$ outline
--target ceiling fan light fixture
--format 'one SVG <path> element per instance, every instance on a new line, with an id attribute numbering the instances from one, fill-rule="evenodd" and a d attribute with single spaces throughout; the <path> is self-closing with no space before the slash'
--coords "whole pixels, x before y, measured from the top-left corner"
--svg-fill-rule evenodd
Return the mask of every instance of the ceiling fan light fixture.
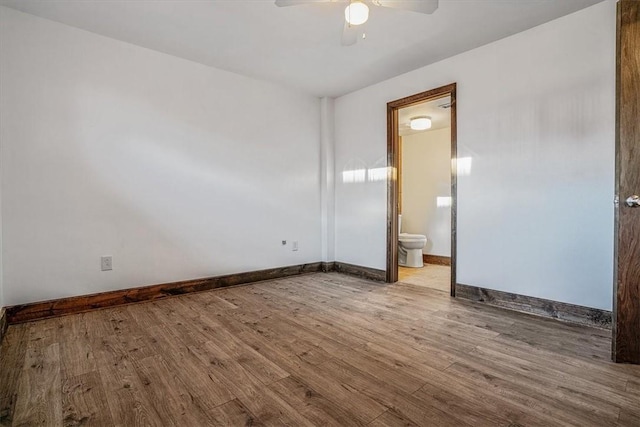
<path id="1" fill-rule="evenodd" d="M 410 128 L 413 130 L 426 130 L 431 128 L 432 126 L 432 122 L 430 117 L 426 116 L 418 116 L 410 119 Z"/>
<path id="2" fill-rule="evenodd" d="M 352 1 L 345 9 L 345 20 L 351 25 L 360 25 L 364 23 L 368 20 L 369 12 L 368 6 L 360 1 Z"/>

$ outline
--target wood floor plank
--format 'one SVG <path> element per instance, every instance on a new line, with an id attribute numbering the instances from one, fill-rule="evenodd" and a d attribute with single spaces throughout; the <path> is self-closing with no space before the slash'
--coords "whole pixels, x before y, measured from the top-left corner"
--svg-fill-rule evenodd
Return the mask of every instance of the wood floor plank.
<path id="1" fill-rule="evenodd" d="M 392 367 L 379 362 L 364 345 L 360 348 L 348 347 L 326 336 L 317 333 L 308 325 L 291 321 L 286 318 L 272 315 L 268 317 L 256 316 L 243 323 L 282 348 L 287 348 L 288 341 L 280 337 L 290 338 L 295 337 L 294 344 L 305 343 L 302 348 L 311 348 L 311 352 L 321 353 L 325 357 L 323 361 L 327 361 L 332 357 L 348 360 L 353 366 L 365 366 L 377 372 L 377 376 L 397 386 L 405 391 L 412 392 L 421 387 L 424 381 L 418 377 L 409 375 L 397 369 L 397 365 Z M 304 356 L 296 352 L 296 356 L 312 364 L 318 364 Z"/>
<path id="2" fill-rule="evenodd" d="M 43 338 L 29 341 L 24 360 L 23 372 L 17 385 L 17 398 L 14 416 L 12 425 L 19 426 L 47 425 L 56 426 L 62 426 L 62 407 L 59 344 Z M 28 326 L 32 336 L 38 335 L 43 330 L 41 322 L 34 322 Z"/>
<path id="3" fill-rule="evenodd" d="M 389 408 L 379 401 L 379 400 L 366 395 L 362 390 L 355 387 L 348 382 L 336 377 L 331 365 L 332 361 L 328 361 L 320 365 L 313 367 L 308 366 L 304 364 L 298 364 L 292 369 L 298 377 L 304 378 L 305 382 L 325 396 L 331 399 L 337 407 L 352 413 L 352 415 L 362 422 L 366 423 L 370 422 Z"/>
<path id="4" fill-rule="evenodd" d="M 419 426 L 409 419 L 405 417 L 402 413 L 394 409 L 389 409 L 377 418 L 370 423 L 369 422 L 369 426 L 376 427 L 416 427 Z"/>
<path id="5" fill-rule="evenodd" d="M 319 341 L 315 340 L 305 340 L 293 337 L 288 334 L 285 336 L 278 334 L 266 327 L 265 323 L 258 323 L 258 321 L 248 320 L 244 317 L 223 317 L 217 319 L 225 328 L 248 344 L 256 351 L 262 354 L 270 360 L 282 367 L 288 366 L 288 359 L 298 359 L 310 365 L 318 365 L 328 360 L 332 357 L 330 353 L 321 346 Z M 265 348 L 260 344 L 266 342 L 272 345 L 274 352 L 269 353 L 270 347 Z M 286 328 L 289 323 L 283 323 L 281 327 Z M 255 343 L 255 338 L 259 338 L 259 342 Z M 299 334 L 296 330 L 295 335 Z"/>
<path id="6" fill-rule="evenodd" d="M 133 334 L 131 328 L 135 322 L 129 311 L 127 305 L 103 310 L 85 313 L 81 315 L 87 325 L 90 325 L 91 333 L 91 337 L 114 336 L 123 335 L 125 336 Z"/>
<path id="7" fill-rule="evenodd" d="M 510 355 L 506 355 L 489 348 L 479 346 L 470 355 L 474 362 L 481 363 L 489 367 L 505 370 L 506 375 L 527 381 L 529 385 L 542 384 L 547 390 L 552 385 L 554 390 L 558 388 L 565 391 L 561 394 L 566 397 L 570 397 L 570 391 L 574 389 L 582 390 L 579 394 L 581 401 L 590 402 L 586 405 L 590 407 L 597 401 L 595 408 L 606 409 L 612 416 L 616 411 L 615 406 L 624 403 L 631 405 L 635 403 L 636 399 L 626 393 L 589 380 L 585 380 L 578 376 L 567 374 L 560 370 L 556 370 Z"/>
<path id="8" fill-rule="evenodd" d="M 164 421 L 156 411 L 143 390 L 143 385 L 138 376 L 135 368 L 127 352 L 121 345 L 116 336 L 109 336 L 97 337 L 94 346 L 94 353 L 110 413 L 115 425 L 122 426 L 162 426 Z"/>
<path id="9" fill-rule="evenodd" d="M 352 365 L 366 367 L 371 371 L 375 371 L 377 376 L 405 391 L 412 392 L 421 387 L 424 381 L 421 377 L 421 372 L 416 371 L 409 373 L 406 365 L 393 354 L 399 345 L 393 344 L 393 350 L 378 347 L 374 348 L 373 344 L 363 341 L 361 346 L 346 345 L 332 339 L 336 335 L 332 333 L 318 334 L 318 330 L 312 330 L 311 324 L 306 324 L 301 320 L 293 323 L 290 319 L 278 318 L 276 319 L 261 319 L 255 322 L 249 322 L 249 327 L 254 328 L 269 339 L 277 342 L 277 327 L 270 326 L 270 322 L 276 325 L 285 326 L 282 333 L 303 337 L 316 345 L 325 349 L 327 354 L 331 354 L 335 357 L 346 361 Z M 392 363 L 384 363 L 382 359 L 386 359 Z M 450 366 L 448 362 L 441 367 Z M 384 352 L 386 357 L 380 357 Z M 428 363 L 433 365 L 433 359 Z M 314 321 L 315 326 L 319 324 Z"/>
<path id="10" fill-rule="evenodd" d="M 278 363 L 298 378 L 304 378 L 305 384 L 309 387 L 331 400 L 336 407 L 346 410 L 362 423 L 367 423 L 386 410 L 386 408 L 353 388 L 332 378 L 332 373 L 322 365 L 311 365 L 302 359 L 282 351 L 277 343 L 260 333 L 246 326 L 236 325 L 236 332 L 247 344 Z"/>
<path id="11" fill-rule="evenodd" d="M 242 326 L 246 329 L 250 329 L 254 331 L 277 345 L 281 351 L 289 357 L 298 358 L 312 365 L 318 365 L 330 359 L 333 353 L 333 348 L 329 345 L 323 345 L 321 338 L 308 333 L 302 326 L 288 322 L 284 319 L 278 316 L 262 317 L 258 318 L 251 316 L 244 316 L 240 318 L 234 317 L 232 321 L 236 321 L 235 323 Z M 223 319 L 216 319 L 221 323 L 230 328 L 235 328 Z"/>
<path id="12" fill-rule="evenodd" d="M 568 357 L 529 345 L 523 342 L 504 339 L 503 337 L 498 337 L 491 341 L 489 348 L 494 351 L 507 355 L 511 355 L 524 361 L 528 361 L 546 369 L 559 371 L 565 374 L 595 382 L 599 386 L 603 386 L 624 391 L 629 375 L 623 371 L 624 367 L 619 365 L 609 363 L 605 364 L 595 361 L 578 357 Z"/>
<path id="13" fill-rule="evenodd" d="M 444 412 L 436 407 L 428 400 L 419 400 L 412 394 L 405 393 L 400 390 L 390 386 L 377 378 L 374 373 L 364 372 L 344 362 L 335 360 L 327 363 L 326 368 L 332 372 L 332 376 L 339 380 L 342 384 L 347 384 L 354 389 L 385 406 L 389 408 L 393 408 L 402 412 L 413 421 L 419 424 L 426 425 L 430 424 L 441 426 L 462 426 L 467 425 L 454 414 Z"/>
<path id="14" fill-rule="evenodd" d="M 296 409 L 280 398 L 258 379 L 244 369 L 241 365 L 231 358 L 215 343 L 210 341 L 201 346 L 191 346 L 190 350 L 204 362 L 213 365 L 225 386 L 232 391 L 239 401 L 253 413 L 262 422 L 266 424 L 295 426 L 312 425 L 309 421 L 302 417 Z"/>
<path id="15" fill-rule="evenodd" d="M 66 316 L 59 318 L 58 328 L 56 332 L 56 339 L 59 343 L 60 351 L 61 369 L 62 373 L 65 377 L 69 378 L 96 371 L 97 369 L 91 346 L 91 340 L 90 340 L 84 319 L 84 314 L 79 314 L 77 318 L 73 316 Z M 69 336 L 74 336 L 73 341 L 65 338 Z"/>
<path id="16" fill-rule="evenodd" d="M 235 399 L 208 411 L 208 415 L 212 421 L 210 425 L 214 426 L 229 427 L 260 427 L 264 424 L 254 416 L 238 399 Z"/>
<path id="17" fill-rule="evenodd" d="M 137 312 L 136 320 L 146 327 L 148 334 L 145 338 L 147 346 L 156 354 L 161 355 L 172 371 L 182 382 L 193 397 L 198 401 L 198 405 L 209 410 L 235 399 L 235 395 L 227 388 L 222 380 L 215 374 L 209 361 L 203 362 L 190 350 L 189 345 L 194 343 L 188 334 L 181 335 L 168 323 L 162 328 L 158 327 L 158 320 L 149 309 L 150 304 Z M 130 357 L 139 359 L 140 355 L 136 353 Z"/>
<path id="18" fill-rule="evenodd" d="M 423 401 L 428 401 L 440 411 L 449 415 L 462 424 L 474 426 L 508 426 L 515 425 L 538 426 L 563 425 L 555 421 L 541 420 L 534 414 L 498 398 L 492 393 L 485 389 L 467 386 L 466 384 L 451 378 L 448 384 L 457 384 L 453 387 L 444 387 L 438 383 L 430 382 L 413 394 L 417 399 Z"/>
<path id="19" fill-rule="evenodd" d="M 24 360 L 25 354 L 27 350 L 27 338 L 29 325 L 25 324 L 11 326 L 8 330 L 0 348 L 0 425 L 11 425 L 13 419 L 16 401 L 18 396 L 18 383 L 23 372 Z"/>
<path id="20" fill-rule="evenodd" d="M 475 385 L 478 390 L 490 390 L 491 398 L 497 405 L 504 405 L 511 408 L 511 414 L 518 414 L 510 421 L 516 421 L 525 425 L 547 425 L 551 423 L 561 425 L 588 425 L 593 422 L 599 425 L 610 425 L 615 418 L 611 414 L 597 411 L 586 402 L 577 401 L 565 395 L 562 400 L 558 399 L 559 391 L 530 384 L 513 373 L 509 375 L 485 365 L 470 361 L 456 363 L 447 369 L 447 373 L 459 381 Z M 527 419 L 533 415 L 533 420 Z M 482 401 L 487 401 L 486 396 Z"/>
<path id="21" fill-rule="evenodd" d="M 83 426 L 81 425 L 105 426 L 114 424 L 107 404 L 106 395 L 103 389 L 99 373 L 94 371 L 71 377 L 66 377 L 62 384 L 62 392 L 63 426 Z"/>
<path id="22" fill-rule="evenodd" d="M 144 391 L 156 411 L 166 424 L 185 426 L 206 425 L 214 421 L 207 416 L 207 410 L 206 406 L 200 406 L 199 402 L 184 385 L 181 379 L 175 374 L 173 370 L 160 355 L 157 355 L 134 361 L 137 373 L 144 387 Z"/>
<path id="23" fill-rule="evenodd" d="M 611 364 L 607 359 L 611 340 L 606 331 L 563 323 L 450 298 L 446 293 L 414 284 L 383 284 L 334 273 L 318 273 L 223 289 L 11 326 L 0 349 L 0 425 L 153 425 L 304 426 L 308 425 L 439 426 L 640 426 L 640 366 Z"/>
<path id="24" fill-rule="evenodd" d="M 300 414 L 315 425 L 334 426 L 338 427 L 345 426 L 361 426 L 365 425 L 346 410 L 336 405 L 295 376 L 291 376 L 271 384 L 268 387 L 275 392 L 278 396 L 300 411 Z"/>
<path id="25" fill-rule="evenodd" d="M 232 359 L 237 361 L 241 366 L 264 384 L 269 384 L 290 375 L 276 364 L 263 356 L 224 328 L 216 319 L 203 315 L 191 319 L 191 325 L 198 327 L 199 325 L 205 333 L 202 337 L 214 342 Z"/>
<path id="26" fill-rule="evenodd" d="M 312 310 L 310 314 L 317 326 L 316 331 L 323 327 L 327 328 L 327 337 L 345 337 L 343 341 L 353 341 L 358 338 L 361 345 L 365 345 L 370 342 L 375 342 L 382 348 L 393 350 L 397 349 L 399 344 L 403 346 L 403 352 L 409 356 L 414 356 L 423 362 L 443 369 L 456 361 L 455 355 L 441 348 L 433 347 L 418 349 L 414 348 L 415 342 L 410 338 L 405 339 L 403 343 L 397 343 L 400 338 L 394 328 L 374 318 L 356 314 L 350 311 L 342 311 L 329 306 L 318 305 L 312 302 L 307 298 L 295 296 L 289 296 L 290 301 L 288 307 L 294 311 L 294 319 L 301 318 L 307 316 L 294 309 L 300 308 L 299 304 L 312 306 Z M 336 317 L 343 320 L 339 323 L 335 322 Z M 272 291 L 264 290 L 268 293 Z"/>
<path id="27" fill-rule="evenodd" d="M 640 410 L 628 409 L 622 409 L 618 419 L 616 425 L 620 427 L 638 427 L 640 424 L 639 419 L 640 421 Z"/>
<path id="28" fill-rule="evenodd" d="M 578 354 L 582 357 L 593 360 L 610 361 L 610 337 L 603 336 L 603 330 L 584 326 L 567 324 L 544 318 L 538 318 L 532 315 L 523 314 L 521 319 L 515 319 L 514 324 L 508 328 L 497 329 L 501 336 L 510 340 L 524 342 L 541 349 L 549 349 L 556 353 L 574 356 Z M 535 322 L 528 322 L 526 316 L 532 317 Z M 576 335 L 581 338 L 576 339 Z"/>

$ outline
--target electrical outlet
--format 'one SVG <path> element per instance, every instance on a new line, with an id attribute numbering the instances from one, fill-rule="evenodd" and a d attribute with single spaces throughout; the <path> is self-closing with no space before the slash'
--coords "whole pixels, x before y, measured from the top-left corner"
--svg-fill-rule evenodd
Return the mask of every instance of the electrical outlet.
<path id="1" fill-rule="evenodd" d="M 101 257 L 101 270 L 104 271 L 108 271 L 112 270 L 112 257 L 110 256 L 105 256 Z"/>
<path id="2" fill-rule="evenodd" d="M 293 241 L 292 244 L 292 251 L 298 251 L 298 241 Z"/>

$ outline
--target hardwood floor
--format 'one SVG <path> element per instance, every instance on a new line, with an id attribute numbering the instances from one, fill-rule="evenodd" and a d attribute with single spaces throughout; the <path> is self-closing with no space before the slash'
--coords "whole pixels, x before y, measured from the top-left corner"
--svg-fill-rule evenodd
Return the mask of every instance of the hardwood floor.
<path id="1" fill-rule="evenodd" d="M 495 426 L 529 426 L 570 425 L 579 426 L 640 425 L 640 367 L 609 363 L 610 332 L 562 323 L 449 298 L 447 293 L 405 283 L 386 285 L 333 273 L 319 273 L 176 297 L 164 300 L 10 326 L 0 352 L 0 425 L 97 425 L 101 426 L 172 425 L 250 425 Z"/>
<path id="2" fill-rule="evenodd" d="M 451 268 L 448 266 L 429 264 L 424 264 L 424 268 L 413 268 L 398 266 L 398 280 L 401 282 L 414 285 L 427 287 L 433 289 L 442 291 L 449 294 L 451 289 Z"/>

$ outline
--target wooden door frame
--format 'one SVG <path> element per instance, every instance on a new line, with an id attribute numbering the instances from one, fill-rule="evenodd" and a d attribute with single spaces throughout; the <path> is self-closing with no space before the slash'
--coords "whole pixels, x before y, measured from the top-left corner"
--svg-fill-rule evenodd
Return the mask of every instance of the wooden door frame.
<path id="1" fill-rule="evenodd" d="M 457 142 L 456 82 L 448 85 L 400 99 L 387 103 L 387 165 L 390 170 L 387 187 L 387 249 L 386 282 L 391 283 L 398 281 L 398 191 L 398 171 L 399 163 L 398 148 L 399 144 L 398 125 L 398 110 L 407 107 L 447 96 L 451 96 L 451 106 L 450 110 L 451 118 L 451 292 L 451 296 L 455 296 L 456 277 L 457 231 Z"/>

